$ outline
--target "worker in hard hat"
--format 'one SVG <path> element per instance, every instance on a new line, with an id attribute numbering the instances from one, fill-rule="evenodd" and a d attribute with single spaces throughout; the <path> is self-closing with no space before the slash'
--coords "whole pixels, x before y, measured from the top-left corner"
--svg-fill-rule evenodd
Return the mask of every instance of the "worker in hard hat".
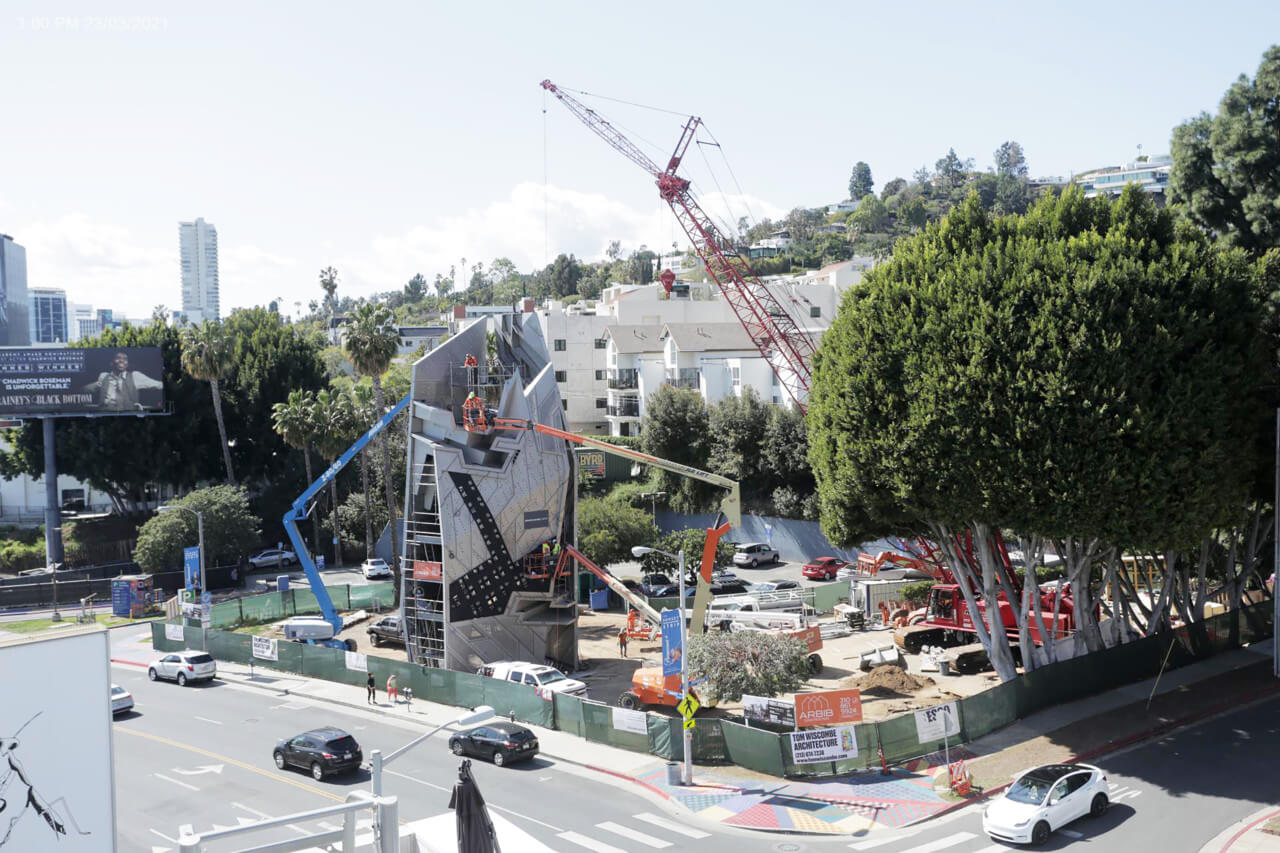
<path id="1" fill-rule="evenodd" d="M 469 353 L 465 357 L 463 365 L 466 370 L 467 381 L 469 385 L 474 385 L 478 384 L 478 362 L 476 358 L 473 354 Z"/>

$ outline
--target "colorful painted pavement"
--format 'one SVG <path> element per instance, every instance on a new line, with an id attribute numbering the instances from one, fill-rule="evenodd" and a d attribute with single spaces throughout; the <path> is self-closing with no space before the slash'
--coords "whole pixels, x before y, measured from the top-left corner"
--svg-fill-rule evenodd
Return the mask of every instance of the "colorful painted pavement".
<path id="1" fill-rule="evenodd" d="M 878 770 L 813 781 L 787 780 L 755 773 L 733 766 L 716 767 L 698 766 L 693 776 L 697 784 L 688 788 L 678 784 L 678 767 L 670 764 L 640 776 L 640 780 L 658 789 L 703 818 L 749 828 L 843 834 L 904 826 L 932 816 L 952 803 L 935 792 L 932 770 L 942 765 L 942 754 L 926 756 L 883 776 Z M 951 750 L 951 761 L 969 757 L 965 750 Z"/>

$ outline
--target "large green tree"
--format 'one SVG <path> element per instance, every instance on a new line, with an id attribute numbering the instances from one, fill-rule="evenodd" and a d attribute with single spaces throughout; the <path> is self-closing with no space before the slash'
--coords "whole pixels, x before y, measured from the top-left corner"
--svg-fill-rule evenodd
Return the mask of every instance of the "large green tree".
<path id="1" fill-rule="evenodd" d="M 695 391 L 663 385 L 646 400 L 646 412 L 641 435 L 643 450 L 651 455 L 703 469 L 707 466 L 709 445 L 709 415 L 701 396 Z M 697 512 L 709 505 L 713 489 L 707 484 L 664 471 L 655 473 L 656 485 L 671 496 L 670 503 L 673 509 L 682 512 Z"/>
<path id="2" fill-rule="evenodd" d="M 359 430 L 353 403 L 349 395 L 340 390 L 325 389 L 316 394 L 315 404 L 312 410 L 317 449 L 332 465 L 351 444 Z M 337 476 L 330 479 L 334 567 L 342 565 L 340 537 L 340 526 L 338 518 L 339 498 Z"/>
<path id="3" fill-rule="evenodd" d="M 768 463 L 761 453 L 768 419 L 768 410 L 751 386 L 747 386 L 741 396 L 728 396 L 710 408 L 708 420 L 709 435 L 716 437 L 710 443 L 709 470 L 740 482 L 744 501 L 751 503 L 770 496 L 771 484 L 768 480 Z"/>
<path id="4" fill-rule="evenodd" d="M 807 646 L 803 641 L 785 634 L 754 631 L 712 631 L 689 637 L 688 668 L 706 680 L 696 689 L 704 701 L 713 705 L 723 700 L 738 701 L 745 695 L 774 696 L 799 690 L 810 677 Z"/>
<path id="5" fill-rule="evenodd" d="M 857 161 L 852 170 L 848 188 L 850 199 L 856 201 L 873 192 L 874 183 L 870 166 L 862 161 Z"/>
<path id="6" fill-rule="evenodd" d="M 578 520 L 579 550 L 598 565 L 603 566 L 632 559 L 631 548 L 638 545 L 652 545 L 658 536 L 658 531 L 647 512 L 631 506 L 623 501 L 609 498 L 587 498 L 580 501 L 578 507 Z"/>
<path id="7" fill-rule="evenodd" d="M 272 408 L 273 425 L 275 429 L 289 446 L 303 452 L 305 471 L 308 484 L 314 482 L 311 454 L 311 450 L 318 436 L 316 432 L 318 425 L 314 411 L 315 403 L 315 394 L 308 390 L 296 389 L 290 392 L 287 401 L 276 403 Z M 319 547 L 318 520 L 313 517 L 312 540 L 312 551 L 317 552 Z"/>
<path id="8" fill-rule="evenodd" d="M 206 321 L 197 326 L 188 326 L 182 330 L 182 366 L 194 379 L 210 382 L 214 412 L 222 449 L 227 485 L 234 485 L 235 478 L 223 413 L 220 383 L 231 367 L 232 347 L 225 329 L 219 321 Z"/>
<path id="9" fill-rule="evenodd" d="M 1173 165 L 1170 184 L 1170 201 L 1183 206 L 1192 220 L 1227 242 L 1255 254 L 1280 246 L 1280 46 L 1273 46 L 1265 53 L 1253 80 L 1242 74 L 1226 91 L 1214 116 L 1204 113 L 1174 128 L 1172 142 Z"/>
<path id="10" fill-rule="evenodd" d="M 894 528 L 926 532 L 945 545 L 963 528 L 976 532 L 980 560 L 948 552 L 973 609 L 973 590 L 980 590 L 993 617 L 996 592 L 1012 594 L 989 549 L 998 529 L 1047 538 L 1067 558 L 1082 632 L 1091 649 L 1103 643 L 1091 614 L 1090 573 L 1102 547 L 1191 548 L 1216 526 L 1234 517 L 1253 479 L 1252 465 L 1240 464 L 1240 449 L 1254 446 L 1259 383 L 1267 377 L 1252 271 L 1242 253 L 1221 252 L 1132 187 L 1116 201 L 1086 200 L 1078 188 L 1042 201 L 1025 217 L 991 218 L 973 196 L 927 232 L 899 243 L 894 255 L 848 294 L 817 355 L 808 419 L 810 460 L 818 481 L 822 527 L 831 540 L 847 546 Z M 979 631 L 1002 678 L 1013 677 L 1013 668 L 1003 631 Z"/>
<path id="11" fill-rule="evenodd" d="M 374 420 L 380 419 L 386 411 L 386 407 L 382 377 L 389 367 L 398 349 L 399 334 L 390 311 L 383 306 L 366 303 L 358 307 L 350 318 L 345 335 L 345 347 L 358 373 L 372 380 Z M 389 445 L 384 431 L 378 435 L 378 444 L 381 454 L 385 498 L 388 517 L 394 522 L 397 515 L 392 484 Z M 398 589 L 398 565 L 395 580 Z"/>
<path id="12" fill-rule="evenodd" d="M 170 503 L 202 514 L 206 566 L 229 565 L 237 562 L 260 543 L 260 519 L 253 515 L 247 495 L 242 488 L 231 486 L 215 486 L 195 491 Z M 183 549 L 199 543 L 197 518 L 190 513 L 175 511 L 157 514 L 139 528 L 134 557 L 140 566 L 150 571 L 181 568 L 183 562 Z"/>

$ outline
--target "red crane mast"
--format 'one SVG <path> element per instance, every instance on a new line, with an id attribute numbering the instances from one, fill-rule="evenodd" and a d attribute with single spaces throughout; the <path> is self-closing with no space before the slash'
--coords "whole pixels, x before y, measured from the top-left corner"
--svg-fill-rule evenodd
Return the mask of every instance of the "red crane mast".
<path id="1" fill-rule="evenodd" d="M 675 173 L 702 120 L 693 116 L 688 119 L 666 168 L 661 168 L 611 124 L 548 80 L 543 80 L 541 86 L 551 93 L 585 124 L 614 148 L 655 178 L 661 198 L 668 203 L 707 269 L 757 348 L 775 372 L 779 381 L 801 412 L 805 412 L 811 376 L 811 364 L 815 349 L 813 341 L 776 297 L 759 279 L 730 239 L 725 238 L 692 196 L 689 181 Z"/>

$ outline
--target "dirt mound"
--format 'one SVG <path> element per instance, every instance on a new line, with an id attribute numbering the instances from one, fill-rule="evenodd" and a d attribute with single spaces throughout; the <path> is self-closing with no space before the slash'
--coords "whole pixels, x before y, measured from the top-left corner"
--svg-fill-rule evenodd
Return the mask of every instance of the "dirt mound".
<path id="1" fill-rule="evenodd" d="M 884 664 L 874 668 L 866 675 L 846 679 L 842 682 L 841 687 L 857 689 L 863 692 L 909 694 L 935 684 L 932 678 L 913 676 L 901 667 L 893 664 Z"/>

